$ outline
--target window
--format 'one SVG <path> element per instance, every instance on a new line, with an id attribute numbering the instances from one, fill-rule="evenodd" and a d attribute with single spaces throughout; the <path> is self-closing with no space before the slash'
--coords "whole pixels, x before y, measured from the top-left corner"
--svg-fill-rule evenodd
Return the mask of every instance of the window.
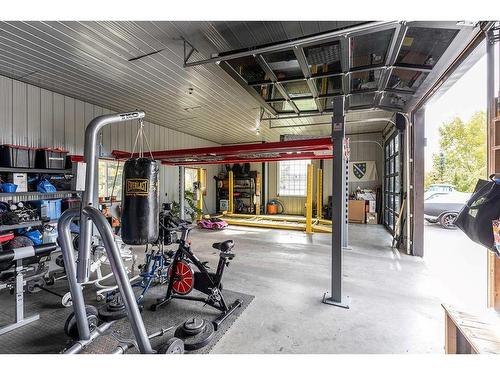
<path id="1" fill-rule="evenodd" d="M 193 183 L 198 181 L 198 168 L 185 168 L 185 190 L 192 192 L 193 190 Z M 207 174 L 206 169 L 203 169 L 202 180 L 202 186 L 201 186 L 204 197 L 207 193 L 206 190 L 206 178 Z"/>
<path id="2" fill-rule="evenodd" d="M 312 161 L 308 160 L 290 160 L 286 161 L 280 161 L 278 164 L 278 196 L 306 196 L 307 190 L 307 166 Z"/>
<path id="3" fill-rule="evenodd" d="M 99 174 L 98 178 L 99 192 L 99 197 L 107 197 L 116 196 L 116 198 L 119 202 L 121 200 L 122 188 L 122 182 L 123 162 L 112 160 L 106 160 L 102 159 L 104 160 L 99 160 Z"/>

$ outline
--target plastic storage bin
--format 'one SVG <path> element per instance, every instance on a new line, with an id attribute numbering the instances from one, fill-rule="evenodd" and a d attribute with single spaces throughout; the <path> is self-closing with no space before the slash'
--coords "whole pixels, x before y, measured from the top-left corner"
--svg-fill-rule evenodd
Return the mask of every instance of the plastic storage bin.
<path id="1" fill-rule="evenodd" d="M 2 144 L 4 145 L 0 145 L 0 167 L 21 168 L 35 168 L 35 160 L 36 150 L 33 148 L 25 146 L 6 144 Z"/>
<path id="2" fill-rule="evenodd" d="M 68 151 L 62 149 L 54 148 L 41 148 L 36 150 L 36 155 L 35 164 L 36 168 L 45 169 L 65 169 L 66 161 L 66 156 Z"/>
<path id="3" fill-rule="evenodd" d="M 61 216 L 61 207 L 62 199 L 55 199 L 53 200 L 43 200 L 31 201 L 30 203 L 35 206 L 39 211 L 41 219 L 56 220 Z"/>
<path id="4" fill-rule="evenodd" d="M 1 186 L 1 190 L 6 193 L 12 193 L 16 192 L 18 185 L 11 183 L 4 183 L 0 185 Z"/>

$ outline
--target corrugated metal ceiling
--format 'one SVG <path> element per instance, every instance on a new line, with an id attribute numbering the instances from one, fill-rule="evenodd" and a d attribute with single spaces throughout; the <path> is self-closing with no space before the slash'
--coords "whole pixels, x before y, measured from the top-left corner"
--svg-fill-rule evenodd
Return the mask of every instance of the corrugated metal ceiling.
<path id="1" fill-rule="evenodd" d="M 53 22 L 0 22 L 0 74 L 117 111 L 139 108 L 147 112 L 147 121 L 222 144 L 265 140 L 276 141 L 281 133 L 302 134 L 329 134 L 329 125 L 291 127 L 283 129 L 270 129 L 268 125 L 262 124 L 260 134 L 255 133 L 255 126 L 259 113 L 258 103 L 238 84 L 217 65 L 213 64 L 183 68 L 184 49 L 183 40 L 189 40 L 198 50 L 196 58 L 206 58 L 212 54 L 303 37 L 309 35 L 351 26 L 360 22 L 122 22 Z M 279 120 L 280 125 L 295 125 L 325 123 L 329 121 L 329 116 L 310 118 Z M 376 111 L 364 114 L 368 118 L 392 115 Z M 385 121 L 369 123 L 371 129 L 384 127 Z M 161 50 L 161 52 L 133 61 L 128 60 Z"/>

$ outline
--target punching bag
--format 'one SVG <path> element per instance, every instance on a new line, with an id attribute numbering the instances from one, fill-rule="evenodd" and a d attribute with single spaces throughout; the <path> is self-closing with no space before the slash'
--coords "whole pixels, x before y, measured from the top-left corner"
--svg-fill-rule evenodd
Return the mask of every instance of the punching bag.
<path id="1" fill-rule="evenodd" d="M 156 242 L 159 234 L 159 187 L 158 183 L 159 173 L 159 163 L 149 158 L 131 158 L 125 162 L 123 169 L 122 202 L 121 229 L 122 240 L 125 244 L 132 245 L 142 245 Z"/>

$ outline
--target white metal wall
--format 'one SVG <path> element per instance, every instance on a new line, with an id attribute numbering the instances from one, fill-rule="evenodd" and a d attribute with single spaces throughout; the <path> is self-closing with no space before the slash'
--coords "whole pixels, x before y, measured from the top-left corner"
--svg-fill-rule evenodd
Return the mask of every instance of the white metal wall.
<path id="1" fill-rule="evenodd" d="M 0 76 L 0 144 L 14 144 L 41 147 L 61 147 L 69 150 L 70 154 L 83 154 L 84 128 L 94 117 L 113 112 L 108 109 L 2 76 Z M 173 149 L 212 146 L 218 144 L 144 121 L 145 131 L 153 150 Z M 104 154 L 116 149 L 131 151 L 137 130 L 137 121 L 128 121 L 127 123 L 116 124 L 105 127 L 102 134 Z M 165 193 L 168 193 L 168 200 L 178 200 L 178 167 L 162 166 L 161 171 L 161 202 L 165 201 Z M 206 201 L 207 211 L 215 212 L 215 188 L 211 182 L 217 171 L 217 166 L 207 166 L 207 174 L 208 188 Z M 132 110 L 136 108 L 127 108 L 123 110 Z"/>

